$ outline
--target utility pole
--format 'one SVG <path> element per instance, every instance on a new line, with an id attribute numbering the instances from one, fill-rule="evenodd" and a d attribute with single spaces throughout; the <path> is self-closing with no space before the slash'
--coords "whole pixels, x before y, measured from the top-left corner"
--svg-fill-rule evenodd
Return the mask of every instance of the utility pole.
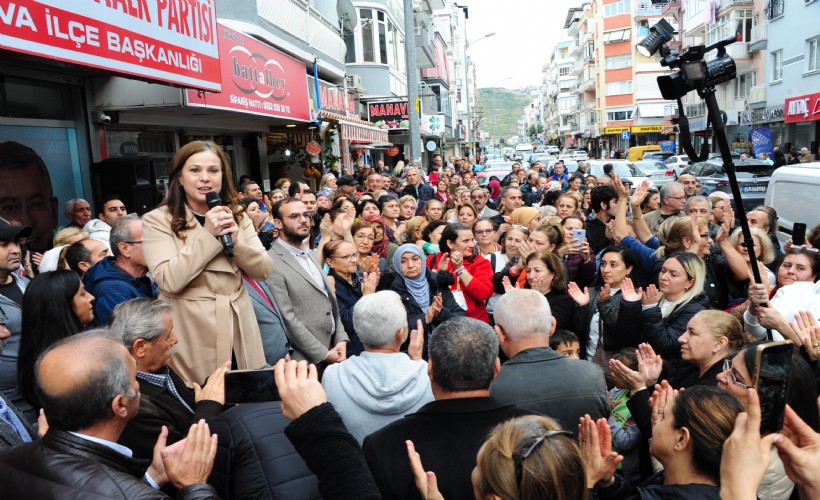
<path id="1" fill-rule="evenodd" d="M 406 151 L 406 155 L 409 162 L 417 161 L 421 161 L 420 151 L 415 151 L 420 143 L 420 132 L 419 113 L 416 107 L 418 99 L 418 82 L 419 78 L 416 60 L 415 27 L 413 9 L 413 0 L 404 0 L 404 17 L 405 45 L 406 69 L 407 73 L 406 77 L 408 94 L 409 128 L 409 144 Z"/>

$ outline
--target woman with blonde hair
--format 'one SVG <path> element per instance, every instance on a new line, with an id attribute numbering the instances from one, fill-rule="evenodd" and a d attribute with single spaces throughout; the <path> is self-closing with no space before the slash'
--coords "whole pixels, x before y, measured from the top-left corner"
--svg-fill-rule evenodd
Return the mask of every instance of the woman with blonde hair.
<path id="1" fill-rule="evenodd" d="M 405 232 L 404 237 L 401 242 L 402 244 L 407 243 L 416 243 L 421 249 L 425 242 L 423 238 L 423 232 L 428 223 L 425 217 L 421 216 L 414 216 L 405 223 Z"/>
<path id="2" fill-rule="evenodd" d="M 418 205 L 417 199 L 410 195 L 403 195 L 399 200 L 400 216 L 400 220 L 406 221 L 415 216 Z"/>

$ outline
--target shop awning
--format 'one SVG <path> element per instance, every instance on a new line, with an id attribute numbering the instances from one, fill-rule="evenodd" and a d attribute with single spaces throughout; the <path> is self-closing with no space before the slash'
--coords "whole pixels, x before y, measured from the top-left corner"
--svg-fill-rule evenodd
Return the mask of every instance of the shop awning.
<path id="1" fill-rule="evenodd" d="M 387 131 L 374 126 L 372 123 L 360 119 L 339 114 L 320 109 L 317 114 L 321 119 L 338 121 L 340 125 L 341 135 L 344 140 L 361 144 L 380 143 L 388 143 L 388 135 Z"/>

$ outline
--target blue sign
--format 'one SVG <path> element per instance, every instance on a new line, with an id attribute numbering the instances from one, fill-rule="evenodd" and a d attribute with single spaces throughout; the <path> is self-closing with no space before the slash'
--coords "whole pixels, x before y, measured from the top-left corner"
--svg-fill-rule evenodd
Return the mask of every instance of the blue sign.
<path id="1" fill-rule="evenodd" d="M 659 141 L 658 144 L 660 147 L 662 152 L 666 152 L 674 154 L 675 152 L 675 141 L 669 140 L 665 140 L 667 141 Z"/>
<path id="2" fill-rule="evenodd" d="M 773 157 L 773 147 L 770 130 L 768 127 L 762 127 L 760 128 L 752 129 L 750 134 L 753 146 L 755 157 L 760 158 L 760 154 L 764 152 L 768 154 L 769 158 Z"/>
<path id="3" fill-rule="evenodd" d="M 631 136 L 631 132 L 629 131 L 625 131 L 621 133 L 621 138 L 624 140 L 629 140 Z"/>

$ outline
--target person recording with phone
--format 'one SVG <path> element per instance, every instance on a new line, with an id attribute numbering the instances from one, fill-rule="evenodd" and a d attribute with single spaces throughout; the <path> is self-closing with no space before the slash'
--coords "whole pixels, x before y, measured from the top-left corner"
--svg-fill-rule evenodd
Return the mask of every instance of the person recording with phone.
<path id="1" fill-rule="evenodd" d="M 193 141 L 181 147 L 171 164 L 168 194 L 162 205 L 144 216 L 142 241 L 145 257 L 151 274 L 159 288 L 159 298 L 170 303 L 177 334 L 181 341 L 172 365 L 186 384 L 200 383 L 226 360 L 234 359 L 238 368 L 259 368 L 265 365 L 262 342 L 250 299 L 243 285 L 242 274 L 258 280 L 265 280 L 274 268 L 273 259 L 266 253 L 250 219 L 242 213 L 233 183 L 230 162 L 221 147 L 210 141 Z M 225 205 L 209 207 L 206 198 L 213 191 Z M 234 257 L 229 258 L 221 238 L 228 236 Z"/>

